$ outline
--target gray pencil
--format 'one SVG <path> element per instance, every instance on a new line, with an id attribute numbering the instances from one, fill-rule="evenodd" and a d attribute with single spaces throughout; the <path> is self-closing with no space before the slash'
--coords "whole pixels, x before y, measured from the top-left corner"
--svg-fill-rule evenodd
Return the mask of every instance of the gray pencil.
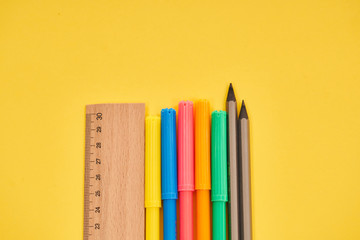
<path id="1" fill-rule="evenodd" d="M 251 189 L 250 174 L 251 176 L 250 167 L 250 161 L 249 138 L 249 125 L 248 116 L 244 101 L 243 100 L 239 116 L 238 128 L 239 132 L 240 139 L 239 150 L 239 154 L 241 161 L 241 187 L 240 185 L 241 193 L 241 207 L 240 205 L 241 211 L 241 235 L 242 233 L 241 240 L 252 240 L 252 231 L 251 196 Z"/>
<path id="2" fill-rule="evenodd" d="M 238 146 L 237 125 L 237 104 L 232 84 L 230 84 L 227 98 L 226 107 L 228 115 L 228 157 L 229 187 L 229 227 L 230 235 L 232 240 L 240 240 L 239 223 L 239 196 L 239 188 L 238 184 L 240 180 L 238 174 L 238 154 L 237 150 Z"/>

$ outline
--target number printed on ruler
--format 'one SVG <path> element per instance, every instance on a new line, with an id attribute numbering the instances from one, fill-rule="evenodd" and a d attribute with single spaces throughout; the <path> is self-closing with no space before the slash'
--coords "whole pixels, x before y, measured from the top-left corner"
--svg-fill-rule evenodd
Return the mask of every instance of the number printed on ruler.
<path id="1" fill-rule="evenodd" d="M 100 112 L 95 113 L 90 113 L 86 114 L 86 130 L 85 153 L 85 173 L 84 204 L 84 240 L 90 239 L 98 239 L 100 235 L 100 232 L 103 226 L 103 222 L 101 221 L 102 207 L 102 172 L 102 166 L 106 160 L 101 156 L 103 146 L 102 135 L 103 127 L 102 123 L 105 116 Z"/>

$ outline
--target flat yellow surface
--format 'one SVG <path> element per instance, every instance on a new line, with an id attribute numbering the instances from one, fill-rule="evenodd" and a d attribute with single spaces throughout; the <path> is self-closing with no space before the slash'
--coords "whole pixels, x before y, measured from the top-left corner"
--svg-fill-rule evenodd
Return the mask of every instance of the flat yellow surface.
<path id="1" fill-rule="evenodd" d="M 254 240 L 301 240 L 308 239 L 347 240 L 360 239 L 360 4 L 359 0 L 239 1 L 118 1 L 69 0 L 47 1 L 1 0 L 0 5 L 0 124 L 1 128 L 0 147 L 1 170 L 0 181 L 0 239 L 55 240 L 82 240 L 85 104 L 116 102 L 147 102 L 147 113 L 158 114 L 163 107 L 175 107 L 179 100 L 186 99 L 209 98 L 213 109 L 224 109 L 228 84 L 233 81 L 238 99 L 246 100 L 251 121 L 253 212 Z"/>

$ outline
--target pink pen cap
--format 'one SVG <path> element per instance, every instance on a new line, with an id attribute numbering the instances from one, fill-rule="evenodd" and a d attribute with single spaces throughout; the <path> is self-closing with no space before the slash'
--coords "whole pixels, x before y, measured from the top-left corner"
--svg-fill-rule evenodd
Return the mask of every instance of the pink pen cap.
<path id="1" fill-rule="evenodd" d="M 178 116 L 178 191 L 194 191 L 194 128 L 193 107 L 193 103 L 190 101 L 182 101 L 179 103 Z"/>
<path id="2" fill-rule="evenodd" d="M 179 240 L 193 240 L 193 203 L 194 179 L 194 130 L 193 107 L 193 103 L 189 101 L 183 101 L 179 103 L 178 116 L 178 180 L 179 202 Z"/>

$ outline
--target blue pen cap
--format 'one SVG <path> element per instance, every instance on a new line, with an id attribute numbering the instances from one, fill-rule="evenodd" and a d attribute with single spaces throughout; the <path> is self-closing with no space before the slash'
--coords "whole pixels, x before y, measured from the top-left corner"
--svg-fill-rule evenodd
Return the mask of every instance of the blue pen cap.
<path id="1" fill-rule="evenodd" d="M 166 108 L 161 110 L 161 184 L 162 182 L 161 191 L 162 199 L 178 199 L 177 168 L 177 156 L 176 133 L 176 111 L 170 107 L 170 109 Z"/>

